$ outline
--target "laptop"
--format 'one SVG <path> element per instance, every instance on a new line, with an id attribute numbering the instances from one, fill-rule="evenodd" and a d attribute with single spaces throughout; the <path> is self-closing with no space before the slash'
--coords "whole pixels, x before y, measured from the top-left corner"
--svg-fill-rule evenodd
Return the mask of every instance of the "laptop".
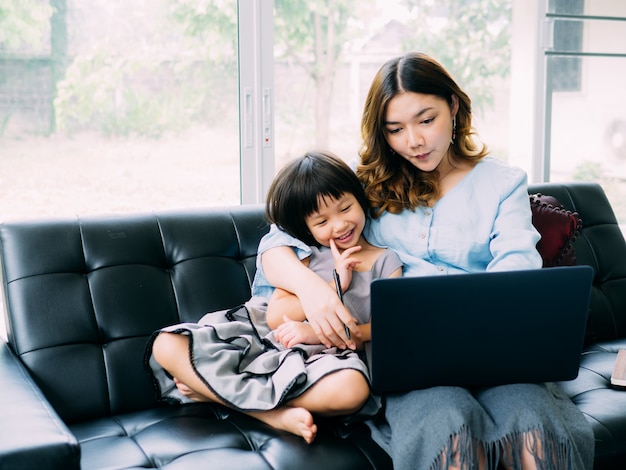
<path id="1" fill-rule="evenodd" d="M 577 376 L 586 328 L 593 273 L 591 266 L 572 266 L 505 272 L 488 272 L 421 277 L 409 277 L 374 280 L 371 285 L 371 341 L 366 347 L 373 390 L 378 393 L 393 393 L 444 385 L 476 388 L 513 383 L 533 383 L 571 380 Z"/>

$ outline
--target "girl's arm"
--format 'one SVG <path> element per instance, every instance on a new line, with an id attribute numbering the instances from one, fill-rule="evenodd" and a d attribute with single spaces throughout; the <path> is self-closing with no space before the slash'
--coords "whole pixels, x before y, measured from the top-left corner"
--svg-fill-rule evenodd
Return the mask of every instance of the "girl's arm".
<path id="1" fill-rule="evenodd" d="M 268 302 L 266 317 L 267 322 L 269 327 L 274 330 L 281 324 L 284 322 L 284 318 L 286 317 L 294 321 L 305 321 L 306 317 L 300 301 L 297 296 L 280 288 L 276 288 Z"/>
<path id="2" fill-rule="evenodd" d="M 270 284 L 274 286 L 295 294 L 300 301 L 302 308 L 311 326 L 322 343 L 328 347 L 335 346 L 343 349 L 348 348 L 355 349 L 356 345 L 354 341 L 360 334 L 355 320 L 347 309 L 340 301 L 334 289 L 318 275 L 300 262 L 292 248 L 287 246 L 277 246 L 262 252 L 261 259 L 264 273 Z M 351 338 L 349 341 L 344 330 L 344 323 L 351 330 Z"/>

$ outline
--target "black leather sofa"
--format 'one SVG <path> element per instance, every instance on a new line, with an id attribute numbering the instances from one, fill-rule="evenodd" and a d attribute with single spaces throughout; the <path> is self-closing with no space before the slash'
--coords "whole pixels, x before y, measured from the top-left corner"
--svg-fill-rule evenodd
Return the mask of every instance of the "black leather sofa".
<path id="1" fill-rule="evenodd" d="M 371 440 L 364 425 L 345 425 L 333 420 L 322 421 L 319 438 L 310 446 L 295 436 L 272 429 L 244 415 L 212 404 L 162 405 L 156 401 L 149 375 L 144 368 L 144 348 L 150 333 L 162 326 L 183 321 L 195 321 L 206 312 L 234 306 L 249 298 L 258 242 L 267 229 L 261 205 L 148 214 L 8 222 L 0 225 L 0 250 L 8 339 L 0 343 L 0 469 L 186 469 L 205 468 L 234 469 L 391 469 L 390 458 Z M 574 243 L 578 264 L 589 264 L 596 270 L 587 345 L 581 360 L 580 377 L 562 385 L 592 424 L 596 437 L 596 468 L 622 468 L 626 463 L 626 392 L 611 389 L 610 377 L 618 349 L 626 347 L 626 244 L 602 188 L 590 183 L 533 185 L 529 190 L 555 196 L 568 210 L 577 211 L 584 224 Z"/>

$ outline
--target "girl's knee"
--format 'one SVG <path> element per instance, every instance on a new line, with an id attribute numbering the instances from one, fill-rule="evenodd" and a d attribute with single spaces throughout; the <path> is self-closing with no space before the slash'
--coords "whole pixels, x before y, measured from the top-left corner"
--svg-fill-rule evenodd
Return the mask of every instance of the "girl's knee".
<path id="1" fill-rule="evenodd" d="M 181 351 L 187 351 L 188 347 L 188 338 L 182 335 L 164 332 L 161 332 L 155 339 L 152 346 L 152 353 L 156 361 L 163 367 L 167 369 L 166 365 L 175 358 L 177 358 Z"/>
<path id="2" fill-rule="evenodd" d="M 369 383 L 362 373 L 356 370 L 348 369 L 339 372 L 340 377 L 332 377 L 336 380 L 332 380 L 335 390 L 333 401 L 338 408 L 350 412 L 354 412 L 359 410 L 364 405 L 368 398 L 370 392 Z"/>

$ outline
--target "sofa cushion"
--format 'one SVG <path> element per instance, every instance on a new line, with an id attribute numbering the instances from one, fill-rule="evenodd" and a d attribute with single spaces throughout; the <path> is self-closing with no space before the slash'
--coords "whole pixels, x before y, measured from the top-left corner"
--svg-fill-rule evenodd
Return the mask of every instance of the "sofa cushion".
<path id="1" fill-rule="evenodd" d="M 564 266 L 576 265 L 576 255 L 573 244 L 583 223 L 577 213 L 565 209 L 555 197 L 536 193 L 530 195 L 530 200 L 533 224 L 542 237 L 536 246 L 543 260 L 543 267 Z"/>
<path id="2" fill-rule="evenodd" d="M 391 469 L 391 459 L 369 439 L 362 426 L 354 428 L 354 433 L 341 437 L 335 434 L 333 427 L 320 422 L 320 431 L 313 445 L 306 444 L 304 440 L 287 432 L 274 429 L 253 418 L 207 402 L 172 406 L 168 406 L 73 424 L 69 427 L 81 444 L 81 468 L 86 469 L 124 468 L 165 469 L 227 468 L 253 470 L 289 469 L 295 466 L 300 470 L 335 469 Z"/>

